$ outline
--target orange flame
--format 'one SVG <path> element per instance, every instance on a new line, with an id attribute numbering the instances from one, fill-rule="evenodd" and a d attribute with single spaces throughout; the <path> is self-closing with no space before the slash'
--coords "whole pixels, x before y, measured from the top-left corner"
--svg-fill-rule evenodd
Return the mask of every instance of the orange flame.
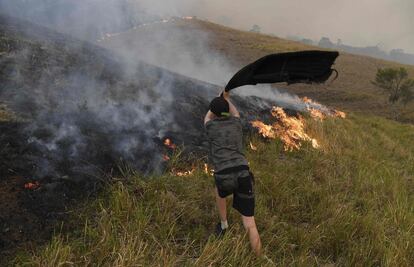
<path id="1" fill-rule="evenodd" d="M 326 116 L 322 111 L 312 108 L 309 107 L 307 108 L 312 118 L 316 120 L 323 121 L 326 117 Z"/>
<path id="2" fill-rule="evenodd" d="M 169 148 L 172 149 L 176 149 L 176 145 L 170 140 L 172 139 L 166 138 L 164 141 L 164 145 Z"/>
<path id="3" fill-rule="evenodd" d="M 322 121 L 327 117 L 343 118 L 344 120 L 346 117 L 346 113 L 344 112 L 333 109 L 331 110 L 323 111 L 307 105 L 307 109 L 309 112 L 312 118 L 316 120 Z M 314 105 L 324 107 L 321 104 L 307 97 L 302 97 L 302 101 L 307 104 L 312 104 Z"/>
<path id="4" fill-rule="evenodd" d="M 195 168 L 193 168 L 193 169 L 185 171 L 181 171 L 174 169 L 171 170 L 170 173 L 175 176 L 184 177 L 189 176 L 193 174 L 195 170 Z"/>
<path id="5" fill-rule="evenodd" d="M 318 106 L 324 106 L 318 102 L 313 100 L 313 99 L 310 98 L 305 96 L 305 97 L 302 98 L 302 101 L 307 104 L 310 104 Z"/>
<path id="6" fill-rule="evenodd" d="M 284 145 L 285 151 L 299 150 L 302 144 L 302 141 L 307 141 L 311 142 L 314 149 L 319 147 L 318 141 L 314 139 L 309 136 L 304 130 L 305 126 L 303 118 L 299 116 L 298 118 L 294 117 L 288 117 L 282 108 L 278 107 L 273 107 L 271 111 L 272 116 L 276 118 L 277 122 L 273 123 L 273 125 L 267 125 L 260 121 L 255 121 L 251 122 L 252 126 L 258 129 L 259 133 L 264 137 L 273 139 L 280 138 Z"/>
<path id="7" fill-rule="evenodd" d="M 344 119 L 346 118 L 346 113 L 341 111 L 335 110 L 333 110 L 333 117 L 336 117 Z"/>
<path id="8" fill-rule="evenodd" d="M 258 120 L 251 122 L 252 126 L 258 129 L 260 135 L 261 134 L 263 137 L 268 138 L 274 139 L 276 138 L 276 134 L 274 130 L 271 125 L 267 125 L 264 123 Z"/>
<path id="9" fill-rule="evenodd" d="M 209 166 L 206 162 L 204 165 L 204 170 L 205 174 L 207 174 L 211 176 L 215 175 L 214 174 L 214 170 L 213 169 L 209 169 Z"/>
<path id="10" fill-rule="evenodd" d="M 311 99 L 305 96 L 305 97 L 302 98 L 302 101 L 305 103 L 311 103 L 318 104 L 315 102 Z"/>
<path id="11" fill-rule="evenodd" d="M 344 119 L 346 118 L 346 113 L 338 110 L 333 109 L 328 112 L 329 113 L 324 113 L 320 110 L 308 107 L 309 108 L 307 108 L 312 118 L 316 120 L 322 121 L 327 117 L 341 118 Z"/>

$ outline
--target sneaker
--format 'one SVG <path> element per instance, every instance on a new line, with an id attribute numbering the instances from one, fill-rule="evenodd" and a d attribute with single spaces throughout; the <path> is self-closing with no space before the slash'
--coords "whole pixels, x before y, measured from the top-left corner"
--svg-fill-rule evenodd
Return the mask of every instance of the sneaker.
<path id="1" fill-rule="evenodd" d="M 219 222 L 216 226 L 215 235 L 218 237 L 223 237 L 227 229 L 222 229 L 221 227 L 221 223 Z"/>

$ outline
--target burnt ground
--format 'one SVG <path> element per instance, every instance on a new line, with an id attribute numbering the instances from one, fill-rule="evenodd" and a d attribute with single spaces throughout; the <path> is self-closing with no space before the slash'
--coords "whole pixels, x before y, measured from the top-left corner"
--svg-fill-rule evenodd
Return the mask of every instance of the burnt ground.
<path id="1" fill-rule="evenodd" d="M 27 156 L 37 151 L 26 144 L 27 138 L 21 134 L 22 123 L 10 122 L 0 122 L 0 238 L 0 266 L 7 263 L 8 260 L 13 258 L 16 249 L 24 249 L 30 250 L 50 238 L 55 228 L 62 221 L 66 221 L 66 216 L 65 212 L 78 201 L 88 196 L 80 193 L 81 187 L 73 184 L 70 180 L 62 181 L 54 181 L 50 179 L 43 179 L 39 187 L 32 189 L 25 188 L 25 184 L 36 181 L 33 178 L 33 169 L 35 166 L 35 162 L 27 160 Z"/>
<path id="2" fill-rule="evenodd" d="M 115 174 L 120 161 L 145 174 L 162 171 L 166 164 L 162 159 L 162 154 L 168 152 L 163 145 L 164 138 L 169 137 L 175 144 L 184 145 L 184 154 L 189 158 L 199 155 L 206 155 L 207 141 L 203 133 L 203 117 L 208 108 L 208 101 L 218 93 L 218 87 L 179 75 L 157 67 L 138 62 L 133 66 L 125 66 L 109 52 L 102 48 L 17 19 L 0 15 L 0 104 L 6 105 L 16 115 L 17 119 L 0 123 L 0 266 L 19 249 L 29 249 L 48 240 L 54 228 L 67 219 L 66 213 L 79 203 L 92 197 L 111 179 L 109 174 Z M 242 99 L 235 97 L 235 101 L 246 120 L 245 131 L 251 130 L 247 122 L 250 118 L 265 117 L 272 104 L 259 98 L 251 97 Z M 25 185 L 30 182 L 39 183 L 39 188 L 26 190 Z"/>
<path id="3" fill-rule="evenodd" d="M 39 235 L 45 234 L 43 221 L 31 211 L 28 208 L 24 203 L 25 196 L 24 187 L 25 179 L 20 176 L 9 176 L 7 177 L 3 177 L 0 183 L 0 226 L 2 238 L 0 240 L 0 250 L 3 251 L 2 257 L 11 256 L 7 254 L 8 249 L 26 244 L 31 238 L 29 237 L 34 234 Z M 0 264 L 5 263 L 0 260 Z M 38 239 L 45 239 L 41 237 Z"/>
<path id="4" fill-rule="evenodd" d="M 49 196 L 49 201 L 53 202 L 46 202 L 47 198 L 41 188 L 36 191 L 25 190 L 23 185 L 27 182 L 27 178 L 20 176 L 5 176 L 0 181 L 0 227 L 1 231 L 0 246 L 1 253 L 0 260 L 0 265 L 5 264 L 13 258 L 16 249 L 30 250 L 50 239 L 55 227 L 58 226 L 59 222 L 65 220 L 65 207 L 67 205 L 71 205 L 69 201 L 62 199 L 57 203 L 53 204 L 53 209 L 49 204 L 56 201 L 56 197 Z M 63 202 L 65 202 L 65 206 L 61 206 Z M 40 193 L 44 195 L 39 197 Z"/>

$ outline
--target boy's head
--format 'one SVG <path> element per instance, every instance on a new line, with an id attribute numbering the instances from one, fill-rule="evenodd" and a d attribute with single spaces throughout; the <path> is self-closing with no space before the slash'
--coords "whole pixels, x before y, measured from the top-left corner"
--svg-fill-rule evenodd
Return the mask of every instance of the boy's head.
<path id="1" fill-rule="evenodd" d="M 229 116 L 229 104 L 227 100 L 226 100 L 222 97 L 215 97 L 210 103 L 209 107 L 210 111 L 216 115 L 218 117 L 222 117 Z"/>

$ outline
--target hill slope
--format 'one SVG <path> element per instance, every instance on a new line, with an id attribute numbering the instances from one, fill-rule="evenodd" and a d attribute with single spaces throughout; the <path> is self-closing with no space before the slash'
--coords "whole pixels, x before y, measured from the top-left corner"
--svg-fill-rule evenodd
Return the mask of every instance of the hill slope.
<path id="1" fill-rule="evenodd" d="M 173 119 L 180 126 L 168 134 L 191 140 L 189 146 L 204 148 L 201 119 L 207 105 L 207 99 L 214 95 L 216 87 L 139 62 L 139 72 L 126 72 L 105 50 L 44 30 L 32 29 L 28 37 L 14 32 L 18 27 L 0 23 L 0 58 L 0 77 L 6 86 L 1 91 L 2 98 L 14 111 L 25 107 L 26 120 L 16 123 L 1 123 L 2 158 L 0 188 L 9 191 L 0 195 L 6 200 L 13 195 L 15 207 L 1 201 L 0 209 L 8 211 L 6 219 L 0 217 L 4 233 L 12 238 L 22 233 L 17 226 L 27 225 L 27 211 L 41 221 L 55 214 L 44 210 L 46 204 L 55 205 L 68 196 L 73 184 L 84 184 L 81 175 L 74 171 L 86 161 L 95 160 L 109 172 L 119 154 L 111 145 L 120 137 L 138 138 L 132 153 L 139 153 L 130 161 L 147 168 L 148 154 L 161 160 L 154 151 L 162 153 L 162 138 L 152 131 L 143 136 L 137 134 L 151 127 L 163 128 L 158 118 L 172 114 L 170 106 L 176 108 Z M 348 120 L 328 120 L 323 123 L 307 120 L 310 133 L 320 141 L 322 148 L 318 151 L 306 145 L 300 152 L 285 153 L 280 142 L 266 142 L 253 135 L 251 139 L 258 148 L 257 152 L 249 151 L 247 155 L 257 179 L 257 216 L 266 254 L 279 265 L 316 265 L 332 263 L 338 265 L 386 265 L 409 266 L 413 261 L 413 150 L 413 127 L 376 117 L 351 114 Z M 247 266 L 269 264 L 263 260 L 254 258 L 250 252 L 237 214 L 231 213 L 232 229 L 224 240 L 215 240 L 210 234 L 217 219 L 213 203 L 212 178 L 203 172 L 202 162 L 195 161 L 196 172 L 183 178 L 168 172 L 155 176 L 145 177 L 121 165 L 121 174 L 111 178 L 107 175 L 108 188 L 97 198 L 93 196 L 80 207 L 60 207 L 67 215 L 62 228 L 74 230 L 69 232 L 57 230 L 50 244 L 21 252 L 11 264 L 52 266 L 64 263 L 75 265 L 158 265 L 165 266 L 200 265 L 236 265 Z M 193 21 L 179 26 L 188 31 L 188 25 L 197 31 L 216 35 L 216 43 L 207 43 L 211 48 L 233 60 L 233 66 L 270 51 L 308 49 L 297 44 L 265 36 L 242 32 L 203 22 Z M 23 191 L 24 174 L 33 175 L 33 169 L 18 169 L 18 178 L 10 176 L 9 164 L 33 167 L 27 152 L 27 136 L 20 136 L 22 130 L 33 130 L 33 121 L 46 128 L 28 133 L 50 145 L 40 152 L 51 160 L 59 159 L 58 170 L 64 174 L 69 168 L 69 176 L 48 173 L 40 190 L 31 192 Z M 350 97 L 359 92 L 332 88 L 340 97 L 332 97 L 331 92 L 321 87 L 297 86 L 288 89 L 323 98 L 326 94 L 327 103 L 341 101 L 343 95 Z M 358 97 L 338 103 L 352 109 L 366 111 L 378 96 L 372 92 L 364 91 L 365 103 Z M 253 98 L 237 102 L 246 118 L 261 115 L 263 101 Z M 167 87 L 176 96 L 168 106 L 163 103 L 149 107 L 142 101 L 161 99 Z M 171 168 L 192 168 L 178 152 L 169 162 Z M 83 136 L 81 157 L 73 161 L 73 137 Z M 24 236 L 35 237 L 50 229 L 35 221 L 36 228 L 24 230 Z M 50 103 L 32 101 L 14 102 L 9 100 L 31 100 L 34 95 L 52 96 Z M 160 90 L 155 94 L 141 94 L 143 89 Z M 342 69 L 354 74 L 351 62 Z M 105 97 L 96 99 L 95 94 L 103 89 Z M 62 117 L 75 128 L 63 127 Z M 10 120 L 10 115 L 0 114 L 2 120 Z M 242 41 L 240 50 L 234 48 L 238 40 Z M 167 109 L 159 115 L 157 105 Z M 62 138 L 50 143 L 47 138 L 55 139 L 55 135 Z M 147 121 L 145 114 L 153 112 L 153 116 Z M 141 35 L 142 40 L 151 41 L 149 36 Z M 12 218 L 17 213 L 22 224 Z M 2 234 L 2 252 L 9 239 L 5 243 Z M 168 24 L 159 24 L 164 27 L 168 34 Z M 56 147 L 67 149 L 62 154 Z M 233 42 L 225 42 L 229 35 Z M 342 80 L 340 84 L 353 81 Z M 383 114 L 373 108 L 374 113 Z"/>
<path id="2" fill-rule="evenodd" d="M 309 46 L 300 43 L 262 34 L 236 30 L 216 24 L 195 19 L 179 19 L 166 23 L 156 23 L 117 34 L 104 40 L 100 44 L 117 52 L 121 48 L 128 51 L 128 57 L 142 58 L 155 64 L 174 69 L 179 66 L 179 62 L 188 56 L 196 57 L 200 61 L 220 69 L 224 62 L 230 66 L 225 70 L 233 73 L 245 65 L 267 54 L 280 52 L 316 49 L 321 49 L 317 47 Z M 339 78 L 331 84 L 319 85 L 296 85 L 288 86 L 281 84 L 277 86 L 300 96 L 307 96 L 326 104 L 346 110 L 372 114 L 391 118 L 394 113 L 387 102 L 387 97 L 370 82 L 375 79 L 376 69 L 384 67 L 406 67 L 414 78 L 414 67 L 363 56 L 341 53 L 335 66 L 339 73 Z M 401 107 L 400 121 L 414 122 L 414 103 L 406 107 Z M 230 78 L 226 72 L 221 71 L 218 75 L 214 77 L 219 85 L 223 79 Z M 200 52 L 200 43 L 209 49 L 211 53 Z M 194 73 L 193 68 L 184 69 L 190 77 Z M 216 57 L 220 55 L 220 60 L 207 60 L 202 57 Z M 200 72 L 206 72 L 206 67 L 196 69 Z M 146 53 L 141 52 L 151 50 L 150 56 Z M 158 58 L 154 55 L 163 55 Z M 180 48 L 181 44 L 185 49 Z"/>
<path id="3" fill-rule="evenodd" d="M 337 266 L 411 266 L 414 261 L 414 176 L 414 132 L 412 126 L 400 124 L 380 118 L 351 115 L 347 120 L 332 119 L 322 122 L 307 120 L 309 132 L 320 141 L 322 148 L 318 151 L 306 145 L 301 151 L 290 153 L 281 152 L 282 147 L 279 141 L 265 142 L 253 136 L 251 140 L 258 147 L 258 151 L 248 151 L 247 156 L 256 177 L 256 194 L 257 200 L 256 217 L 266 255 L 279 266 L 308 266 L 330 264 Z M 199 165 L 195 173 L 184 178 L 166 173 L 161 176 L 145 178 L 127 171 L 124 176 L 115 178 L 115 183 L 97 200 L 72 218 L 78 225 L 79 231 L 68 236 L 58 234 L 47 247 L 22 255 L 16 259 L 16 263 L 45 266 L 65 262 L 76 265 L 145 266 L 272 266 L 267 260 L 257 259 L 250 253 L 247 240 L 238 214 L 229 207 L 231 229 L 224 239 L 218 240 L 211 236 L 217 217 L 214 205 L 212 178 L 202 171 Z"/>

